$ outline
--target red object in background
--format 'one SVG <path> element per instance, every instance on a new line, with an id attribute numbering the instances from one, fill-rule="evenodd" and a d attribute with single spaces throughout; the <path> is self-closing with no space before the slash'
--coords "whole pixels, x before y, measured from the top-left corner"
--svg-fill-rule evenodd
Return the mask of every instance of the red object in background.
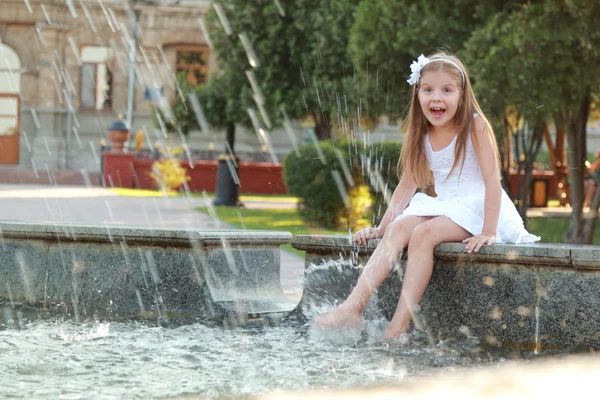
<path id="1" fill-rule="evenodd" d="M 103 175 L 106 186 L 156 190 L 155 184 L 150 174 L 154 160 L 148 159 L 135 159 L 135 154 L 123 153 L 104 153 Z M 240 194 L 287 194 L 287 190 L 283 181 L 282 172 L 282 164 L 276 163 L 248 162 L 240 162 L 238 170 L 240 183 Z M 187 182 L 191 192 L 199 192 L 203 191 L 215 192 L 218 161 L 185 161 L 181 160 L 181 164 L 186 170 L 191 179 Z"/>
<path id="2" fill-rule="evenodd" d="M 547 207 L 547 200 L 560 200 L 562 205 L 569 200 L 565 197 L 561 197 L 561 192 L 566 190 L 567 188 L 561 190 L 562 186 L 559 185 L 559 180 L 554 171 L 544 171 L 534 170 L 532 173 L 532 186 L 530 195 L 530 206 L 537 207 Z M 517 172 L 511 169 L 509 177 L 508 187 L 510 194 L 513 199 L 516 198 L 518 190 L 518 186 L 523 184 L 522 179 L 517 180 Z M 536 193 L 536 183 L 544 183 L 541 188 L 545 189 L 545 193 Z"/>
<path id="3" fill-rule="evenodd" d="M 282 164 L 276 163 L 240 162 L 239 165 L 240 193 L 245 194 L 287 194 L 287 190 L 283 181 L 282 170 Z"/>
<path id="4" fill-rule="evenodd" d="M 115 187 L 134 188 L 134 163 L 135 155 L 127 153 L 119 153 L 105 152 L 103 155 L 103 180 L 105 185 L 111 187 Z"/>

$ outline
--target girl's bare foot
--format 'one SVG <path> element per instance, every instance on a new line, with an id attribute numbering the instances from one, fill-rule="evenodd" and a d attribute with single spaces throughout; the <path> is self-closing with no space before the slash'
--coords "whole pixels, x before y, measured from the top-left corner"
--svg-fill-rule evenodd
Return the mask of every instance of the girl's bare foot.
<path id="1" fill-rule="evenodd" d="M 403 343 L 408 341 L 407 329 L 390 324 L 386 329 L 379 341 L 397 341 Z"/>
<path id="2" fill-rule="evenodd" d="M 393 336 L 386 336 L 386 332 L 379 340 L 379 342 L 385 342 L 387 343 L 401 345 L 401 346 L 408 345 L 410 341 L 409 334 L 407 333 L 400 333 L 399 335 Z"/>
<path id="3" fill-rule="evenodd" d="M 317 327 L 322 328 L 333 328 L 350 327 L 355 328 L 360 327 L 361 321 L 361 312 L 349 305 L 344 303 L 329 312 L 316 318 L 314 322 Z"/>

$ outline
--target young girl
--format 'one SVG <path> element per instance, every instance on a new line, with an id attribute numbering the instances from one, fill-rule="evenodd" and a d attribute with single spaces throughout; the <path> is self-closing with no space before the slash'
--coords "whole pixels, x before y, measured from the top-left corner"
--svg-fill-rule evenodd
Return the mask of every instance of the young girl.
<path id="1" fill-rule="evenodd" d="M 531 243 L 540 239 L 527 232 L 515 207 L 501 187 L 499 169 L 499 155 L 494 135 L 476 100 L 465 68 L 458 58 L 438 52 L 428 58 L 422 55 L 411 65 L 412 75 L 408 81 L 413 87 L 406 134 L 399 163 L 402 176 L 379 226 L 360 230 L 352 238 L 358 244 L 366 244 L 369 239 L 382 238 L 365 267 L 354 289 L 346 301 L 330 312 L 316 318 L 315 324 L 320 327 L 360 326 L 361 313 L 374 289 L 378 288 L 393 269 L 403 249 L 408 247 L 408 255 L 400 298 L 393 318 L 381 339 L 394 339 L 407 332 L 413 311 L 420 301 L 432 274 L 434 248 L 441 242 L 463 242 L 467 253 L 478 252 L 482 246 L 497 243 Z M 437 198 L 414 192 L 433 184 Z"/>

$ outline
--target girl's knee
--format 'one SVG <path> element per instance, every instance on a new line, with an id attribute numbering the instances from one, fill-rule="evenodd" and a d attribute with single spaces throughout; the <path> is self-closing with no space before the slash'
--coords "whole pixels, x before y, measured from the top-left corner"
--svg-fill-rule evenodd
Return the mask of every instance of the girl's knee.
<path id="1" fill-rule="evenodd" d="M 408 244 L 409 248 L 414 247 L 429 247 L 434 248 L 440 242 L 435 238 L 437 238 L 437 234 L 431 225 L 426 223 L 424 223 L 419 225 L 414 228 L 410 237 L 410 240 Z"/>
<path id="2" fill-rule="evenodd" d="M 382 238 L 394 243 L 398 243 L 404 246 L 408 245 L 411 233 L 411 229 L 407 227 L 403 220 L 399 220 L 391 223 L 386 229 Z"/>

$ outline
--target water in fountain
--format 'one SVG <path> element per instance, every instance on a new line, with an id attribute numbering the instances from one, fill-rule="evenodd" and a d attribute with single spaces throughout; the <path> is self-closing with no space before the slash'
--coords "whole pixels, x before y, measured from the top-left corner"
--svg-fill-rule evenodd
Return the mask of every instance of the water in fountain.
<path id="1" fill-rule="evenodd" d="M 354 343 L 345 336 L 338 337 L 341 341 L 321 340 L 310 335 L 306 327 L 289 326 L 269 327 L 261 326 L 230 330 L 196 324 L 168 329 L 133 323 L 95 322 L 78 323 L 71 320 L 28 320 L 32 311 L 14 309 L 9 305 L 4 305 L 0 318 L 0 349 L 3 361 L 0 365 L 0 397 L 23 398 L 129 398 L 172 397 L 197 394 L 210 398 L 256 394 L 285 389 L 304 390 L 366 386 L 401 383 L 412 377 L 442 369 L 451 370 L 494 362 L 502 365 L 509 354 L 494 353 L 479 347 L 475 339 L 441 342 L 432 347 L 424 337 L 413 337 L 409 348 L 382 343 L 362 341 Z"/>

